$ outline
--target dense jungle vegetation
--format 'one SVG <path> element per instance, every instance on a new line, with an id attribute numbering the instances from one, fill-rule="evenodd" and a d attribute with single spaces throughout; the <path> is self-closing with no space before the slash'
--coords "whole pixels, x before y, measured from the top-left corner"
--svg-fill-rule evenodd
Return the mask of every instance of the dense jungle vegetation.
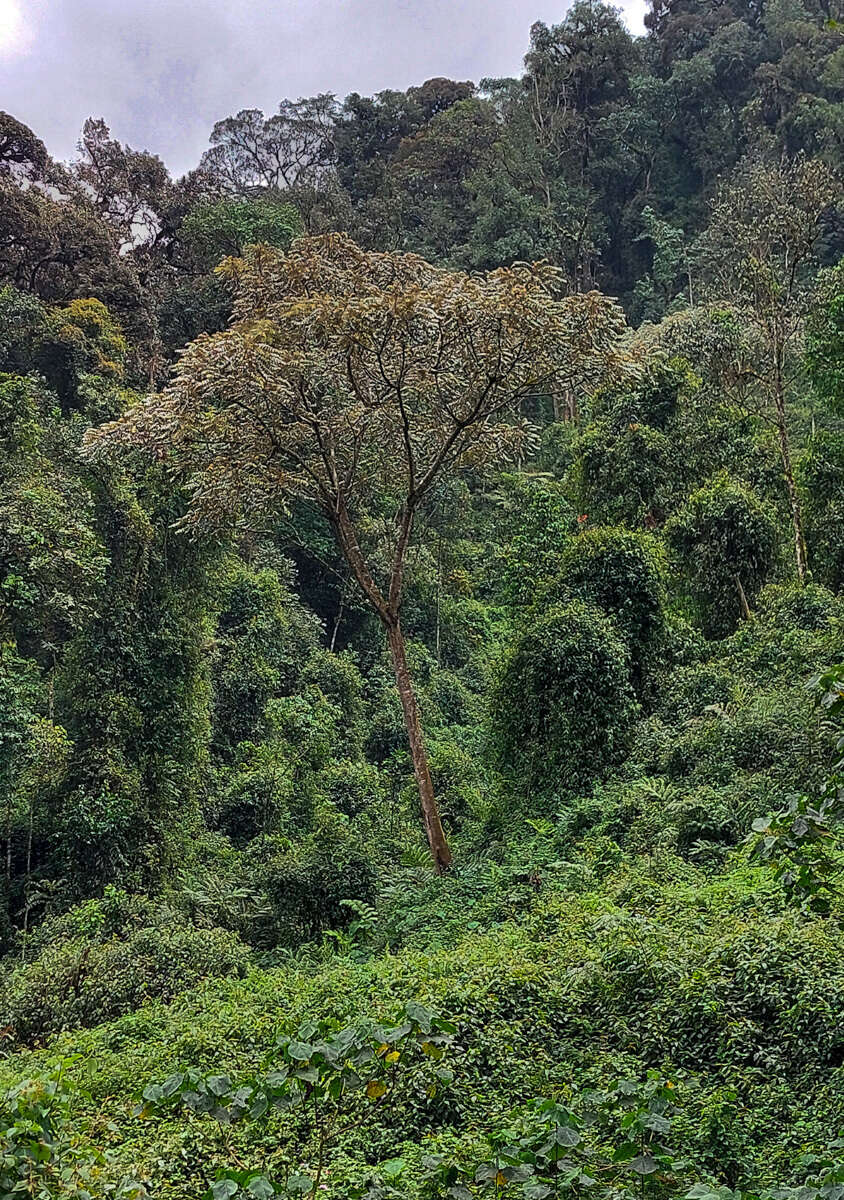
<path id="1" fill-rule="evenodd" d="M 0 114 L 0 1051 L 0 1196 L 230 1198 L 283 1196 L 625 1200 L 843 1200 L 844 1163 L 844 14 L 835 0 L 653 0 L 640 38 L 600 0 L 576 0 L 556 26 L 533 25 L 520 79 L 429 80 L 404 92 L 283 99 L 276 114 L 245 110 L 216 125 L 197 169 L 175 181 L 155 154 L 118 143 L 102 119 L 86 121 L 74 161 L 57 163 L 19 115 Z"/>

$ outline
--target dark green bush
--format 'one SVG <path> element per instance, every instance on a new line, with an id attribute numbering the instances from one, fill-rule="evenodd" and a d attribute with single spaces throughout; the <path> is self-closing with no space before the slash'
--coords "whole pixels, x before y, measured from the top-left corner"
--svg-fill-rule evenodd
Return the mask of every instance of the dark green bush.
<path id="1" fill-rule="evenodd" d="M 303 681 L 319 692 L 337 714 L 332 746 L 337 757 L 358 752 L 365 732 L 364 707 L 362 698 L 363 678 L 354 656 L 349 652 L 335 654 L 324 649 L 311 654 L 303 673 Z"/>
<path id="2" fill-rule="evenodd" d="M 634 672 L 634 681 L 640 684 L 657 663 L 665 634 L 665 592 L 663 554 L 657 541 L 649 535 L 617 528 L 595 528 L 587 531 L 569 542 L 561 555 L 559 573 L 544 600 L 558 603 L 573 598 L 593 604 L 613 618 L 629 645 Z"/>
<path id="3" fill-rule="evenodd" d="M 464 667 L 481 648 L 490 641 L 493 635 L 491 614 L 489 608 L 471 597 L 444 595 L 441 602 L 440 645 L 441 661 L 445 666 L 457 669 Z"/>
<path id="4" fill-rule="evenodd" d="M 759 594 L 758 613 L 767 621 L 785 630 L 799 629 L 810 631 L 818 631 L 828 629 L 831 623 L 844 615 L 844 607 L 832 592 L 820 585 L 812 583 L 802 585 L 796 582 L 785 584 L 770 584 Z"/>
<path id="5" fill-rule="evenodd" d="M 712 636 L 721 636 L 733 630 L 742 616 L 743 600 L 751 606 L 774 566 L 778 542 L 778 524 L 774 511 L 748 488 L 723 472 L 708 484 L 693 493 L 684 505 L 667 523 L 665 533 L 684 575 L 693 599 L 700 609 L 705 629 Z"/>
<path id="6" fill-rule="evenodd" d="M 317 645 L 317 625 L 286 589 L 275 570 L 265 569 L 254 572 L 241 563 L 230 563 L 222 586 L 213 681 L 214 705 L 213 738 L 216 752 L 230 758 L 239 742 L 256 737 L 268 700 L 291 694 L 300 681 L 306 661 Z"/>
<path id="7" fill-rule="evenodd" d="M 478 757 L 448 737 L 432 739 L 429 747 L 430 767 L 435 790 L 443 817 L 451 827 L 458 826 L 468 817 L 478 815 L 482 806 L 482 792 L 483 776 Z"/>
<path id="8" fill-rule="evenodd" d="M 259 727 L 259 738 L 239 743 L 234 761 L 218 772 L 209 811 L 214 826 L 242 847 L 258 835 L 284 832 L 293 836 L 310 827 L 315 806 L 321 798 L 320 773 L 330 763 L 334 747 L 342 751 L 347 741 L 339 731 L 344 727 L 339 709 L 329 701 L 316 685 L 312 684 L 292 696 L 269 700 Z"/>
<path id="9" fill-rule="evenodd" d="M 603 523 L 623 522 L 633 526 L 649 525 L 663 520 L 671 501 L 677 469 L 675 448 L 670 437 L 649 425 L 632 422 L 616 427 L 608 420 L 601 420 L 585 428 L 577 444 L 578 458 L 573 475 L 580 508 L 592 520 Z"/>
<path id="10" fill-rule="evenodd" d="M 508 655 L 491 702 L 492 745 L 502 765 L 520 777 L 527 789 L 554 790 L 576 789 L 587 784 L 618 759 L 625 746 L 630 726 L 637 710 L 631 678 L 630 653 L 614 622 L 594 606 L 578 600 L 552 607 L 522 633 Z"/>
<path id="11" fill-rule="evenodd" d="M 265 892 L 272 911 L 272 939 L 276 944 L 295 946 L 315 938 L 325 930 L 343 928 L 354 914 L 342 902 L 348 900 L 370 903 L 375 899 L 376 876 L 372 857 L 339 814 L 323 811 L 316 831 L 305 840 L 294 845 L 280 839 L 259 839 L 250 847 L 247 859 L 253 884 Z"/>
<path id="12" fill-rule="evenodd" d="M 341 813 L 350 819 L 368 811 L 377 811 L 384 802 L 384 789 L 382 779 L 374 765 L 363 760 L 342 759 L 328 764 L 319 775 L 319 785 L 326 799 Z"/>
<path id="13" fill-rule="evenodd" d="M 476 722 L 481 698 L 469 688 L 462 677 L 447 669 L 438 669 L 433 672 L 426 690 L 429 699 L 436 707 L 441 715 L 442 722 L 447 725 L 470 725 Z"/>
<path id="14" fill-rule="evenodd" d="M 516 606 L 531 602 L 537 591 L 555 576 L 559 557 L 566 540 L 576 528 L 575 514 L 561 484 L 544 478 L 509 474 L 501 477 L 499 491 L 494 497 L 497 509 L 493 561 L 490 583 L 493 593 L 506 604 Z"/>
<path id="15" fill-rule="evenodd" d="M 797 465 L 804 501 L 804 513 L 810 566 L 816 577 L 838 592 L 844 585 L 844 492 L 841 485 L 844 474 L 844 435 L 839 429 L 831 430 L 820 429 L 812 439 Z"/>
<path id="16" fill-rule="evenodd" d="M 710 662 L 677 667 L 664 681 L 660 693 L 658 712 L 668 722 L 677 724 L 702 715 L 704 710 L 712 706 L 725 707 L 731 699 L 736 683 L 735 677 L 723 664 Z"/>
<path id="17" fill-rule="evenodd" d="M 686 361 L 680 357 L 667 360 L 655 355 L 646 365 L 638 384 L 614 384 L 599 390 L 591 399 L 590 416 L 594 419 L 609 418 L 618 426 L 643 423 L 652 428 L 662 430 L 668 429 L 676 417 L 681 400 L 694 394 L 699 384 Z"/>
<path id="18" fill-rule="evenodd" d="M 127 929 L 102 940 L 81 936 L 55 940 L 44 946 L 37 958 L 11 971 L 0 988 L 0 1017 L 17 1041 L 28 1043 L 61 1029 L 96 1026 L 157 999 L 166 1001 L 205 978 L 244 975 L 250 957 L 247 947 L 232 933 L 219 929 L 195 929 L 162 915 L 162 923 Z"/>

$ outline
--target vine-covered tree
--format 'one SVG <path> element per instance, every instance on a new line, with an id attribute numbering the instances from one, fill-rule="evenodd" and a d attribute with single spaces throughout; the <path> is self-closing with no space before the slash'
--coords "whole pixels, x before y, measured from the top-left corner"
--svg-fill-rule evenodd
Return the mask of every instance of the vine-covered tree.
<path id="1" fill-rule="evenodd" d="M 776 518 L 771 509 L 748 488 L 722 472 L 708 483 L 691 494 L 685 505 L 674 514 L 666 527 L 667 540 L 702 612 L 708 632 L 718 635 L 735 627 L 737 610 L 745 621 L 752 616 L 751 606 L 775 563 L 777 540 Z"/>
<path id="2" fill-rule="evenodd" d="M 426 833 L 437 871 L 446 870 L 452 860 L 435 799 L 400 618 L 406 558 L 416 516 L 439 479 L 467 464 L 477 467 L 507 457 L 517 449 L 524 431 L 515 416 L 521 398 L 559 385 L 575 389 L 587 379 L 593 385 L 620 357 L 614 348 L 624 324 L 618 305 L 598 292 L 561 297 L 562 276 L 547 264 L 524 265 L 475 276 L 441 270 L 410 254 L 365 252 L 344 235 L 297 239 L 287 254 L 265 246 L 250 247 L 243 259 L 229 260 L 221 268 L 238 288 L 233 325 L 224 332 L 196 339 L 183 355 L 172 386 L 96 434 L 94 447 L 142 446 L 189 477 L 193 500 L 187 521 L 194 529 L 218 528 L 242 515 L 251 520 L 278 512 L 291 497 L 310 501 L 323 512 L 356 581 L 384 627 L 401 700 Z"/>
<path id="3" fill-rule="evenodd" d="M 711 225 L 701 243 L 711 277 L 714 298 L 732 305 L 743 331 L 730 363 L 733 387 L 759 403 L 759 411 L 769 419 L 776 432 L 792 518 L 796 567 L 801 583 L 806 579 L 808 569 L 802 505 L 794 474 L 788 407 L 795 379 L 803 369 L 803 331 L 811 300 L 809 279 L 825 224 L 842 196 L 841 181 L 821 160 L 800 159 L 786 166 L 769 166 L 760 162 L 747 163 L 730 183 L 721 188 L 714 203 Z"/>

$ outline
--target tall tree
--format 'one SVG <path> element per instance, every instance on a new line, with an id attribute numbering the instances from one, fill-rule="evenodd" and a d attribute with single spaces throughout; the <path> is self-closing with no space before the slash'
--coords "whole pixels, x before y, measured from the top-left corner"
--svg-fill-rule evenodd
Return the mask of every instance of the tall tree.
<path id="1" fill-rule="evenodd" d="M 105 120 L 90 118 L 85 122 L 78 146 L 79 156 L 72 165 L 72 174 L 96 209 L 118 233 L 124 249 L 153 241 L 161 228 L 160 211 L 167 203 L 172 185 L 167 169 L 158 157 L 145 151 L 138 151 L 113 139 Z"/>
<path id="2" fill-rule="evenodd" d="M 203 154 L 201 166 L 226 191 L 239 195 L 246 195 L 264 191 L 288 191 L 306 186 L 313 187 L 334 167 L 334 124 L 337 113 L 337 103 L 331 94 L 322 94 L 311 98 L 282 101 L 276 114 L 266 117 L 259 109 L 245 110 L 216 124 L 211 135 L 211 148 Z"/>
<path id="3" fill-rule="evenodd" d="M 808 568 L 801 501 L 795 478 L 789 424 L 789 398 L 802 364 L 803 331 L 810 302 L 808 279 L 826 217 L 831 215 L 841 195 L 841 182 L 822 161 L 799 159 L 792 164 L 771 166 L 761 162 L 746 163 L 731 181 L 721 186 L 715 198 L 710 226 L 701 243 L 713 297 L 733 306 L 741 336 L 737 339 L 732 364 L 735 384 L 756 402 L 775 427 L 790 505 L 798 578 L 804 582 Z"/>
<path id="4" fill-rule="evenodd" d="M 92 450 L 141 445 L 189 476 L 192 501 L 188 522 L 195 528 L 218 527 L 244 513 L 252 520 L 278 511 L 288 497 L 304 498 L 322 510 L 357 583 L 385 629 L 404 716 L 426 833 L 436 869 L 444 872 L 452 862 L 434 794 L 400 618 L 406 562 L 415 520 L 437 481 L 462 467 L 499 460 L 518 447 L 523 432 L 512 418 L 522 397 L 562 384 L 573 388 L 605 371 L 624 323 L 616 303 L 596 293 L 559 298 L 560 272 L 543 263 L 473 276 L 436 269 L 417 256 L 364 252 L 343 234 L 296 240 L 288 253 L 258 246 L 224 267 L 238 287 L 234 324 L 225 332 L 198 338 L 183 355 L 171 387 L 97 433 Z"/>
<path id="5" fill-rule="evenodd" d="M 30 181 L 42 179 L 46 173 L 49 165 L 49 158 L 44 144 L 28 127 L 6 112 L 0 111 L 0 175 L 7 175 L 11 174 Z"/>
<path id="6" fill-rule="evenodd" d="M 574 243 L 566 252 L 567 266 L 581 291 L 594 287 L 602 245 L 607 239 L 607 227 L 618 222 L 609 212 L 628 191 L 627 171 L 609 163 L 619 144 L 619 132 L 610 118 L 629 96 L 631 75 L 637 66 L 637 47 L 614 8 L 597 0 L 576 0 L 560 24 L 549 27 L 541 22 L 534 23 L 521 87 L 529 110 L 535 149 L 536 182 L 544 196 L 549 217 L 557 222 L 562 245 L 575 230 Z M 611 187 L 606 186 L 608 174 L 615 175 Z"/>

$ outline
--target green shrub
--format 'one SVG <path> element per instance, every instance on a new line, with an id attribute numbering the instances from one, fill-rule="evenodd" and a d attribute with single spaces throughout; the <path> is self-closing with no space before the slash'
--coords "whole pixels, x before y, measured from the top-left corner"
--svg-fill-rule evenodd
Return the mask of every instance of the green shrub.
<path id="1" fill-rule="evenodd" d="M 338 811 L 347 817 L 353 818 L 369 810 L 379 810 L 384 800 L 384 787 L 380 774 L 374 765 L 362 760 L 345 759 L 330 762 L 319 775 L 319 787 L 324 796 Z"/>
<path id="2" fill-rule="evenodd" d="M 209 1116 L 223 1127 L 252 1125 L 258 1138 L 273 1126 L 278 1110 L 297 1115 L 298 1135 L 289 1146 L 277 1147 L 272 1169 L 245 1166 L 235 1154 L 216 1174 L 216 1182 L 202 1193 L 202 1200 L 252 1200 L 280 1195 L 319 1195 L 329 1187 L 321 1179 L 331 1177 L 331 1195 L 338 1195 L 336 1158 L 343 1158 L 343 1134 L 365 1123 L 376 1104 L 382 1117 L 393 1100 L 435 1112 L 437 1095 L 453 1081 L 453 1071 L 442 1062 L 457 1030 L 455 1025 L 411 1000 L 387 1025 L 366 1021 L 340 1030 L 330 1021 L 307 1021 L 290 1037 L 280 1036 L 260 1072 L 238 1083 L 218 1073 L 205 1076 L 197 1069 L 180 1070 L 159 1084 L 150 1084 L 142 1090 L 142 1115 L 179 1113 L 185 1121 Z M 371 1195 L 365 1185 L 350 1196 Z"/>
<path id="3" fill-rule="evenodd" d="M 807 322 L 806 361 L 809 377 L 815 391 L 836 414 L 844 416 L 844 356 L 841 349 L 844 332 L 844 261 L 820 272 L 817 278 L 813 305 Z"/>
<path id="4" fill-rule="evenodd" d="M 710 785 L 682 786 L 662 776 L 644 776 L 631 781 L 614 779 L 597 788 L 590 804 L 583 802 L 576 806 L 573 815 L 567 814 L 560 831 L 569 837 L 582 835 L 588 829 L 590 838 L 602 835 L 631 854 L 650 854 L 665 850 L 691 859 L 720 865 L 726 849 L 740 842 L 752 817 L 765 808 L 765 800 L 746 806 L 741 790 L 731 784 L 724 787 Z"/>
<path id="5" fill-rule="evenodd" d="M 342 928 L 350 922 L 352 912 L 343 902 L 348 900 L 370 903 L 375 899 L 375 871 L 371 856 L 354 835 L 340 814 L 322 810 L 316 831 L 302 842 L 295 844 L 276 838 L 257 839 L 250 848 L 247 858 L 253 883 L 266 893 L 272 911 L 273 935 L 276 945 L 295 946 L 313 939 L 325 930 Z"/>
<path id="6" fill-rule="evenodd" d="M 819 429 L 798 461 L 797 469 L 804 499 L 804 514 L 810 566 L 815 575 L 838 593 L 844 585 L 844 490 L 841 485 L 844 474 L 844 435 L 839 429 L 831 430 Z"/>
<path id="7" fill-rule="evenodd" d="M 256 836 L 281 832 L 292 834 L 308 828 L 321 795 L 320 774 L 331 760 L 331 751 L 338 744 L 343 748 L 344 740 L 338 732 L 342 724 L 340 710 L 330 702 L 316 685 L 312 684 L 295 695 L 271 700 L 267 703 L 259 730 L 260 738 L 239 743 L 233 763 L 218 772 L 215 791 L 209 807 L 214 827 L 225 833 L 240 847 Z"/>
<path id="8" fill-rule="evenodd" d="M 626 382 L 612 384 L 599 390 L 590 401 L 590 415 L 593 419 L 610 418 L 619 426 L 642 423 L 652 428 L 663 430 L 669 428 L 676 417 L 681 401 L 694 395 L 700 384 L 683 358 L 666 359 L 656 354 L 646 364 L 641 377 L 636 385 Z"/>
<path id="9" fill-rule="evenodd" d="M 493 636 L 491 613 L 485 605 L 470 597 L 444 595 L 441 602 L 440 645 L 441 662 L 446 666 L 457 670 L 464 667 Z"/>
<path id="10" fill-rule="evenodd" d="M 545 478 L 509 474 L 501 476 L 499 492 L 493 497 L 497 503 L 496 542 L 493 555 L 494 570 L 490 581 L 494 592 L 506 604 L 518 606 L 531 601 L 537 590 L 554 577 L 559 556 L 566 540 L 576 528 L 575 514 L 561 484 Z"/>
<path id="11" fill-rule="evenodd" d="M 736 678 L 724 664 L 710 662 L 678 667 L 664 680 L 660 693 L 658 712 L 667 722 L 677 724 L 702 715 L 706 709 L 715 706 L 723 708 L 730 702 L 736 685 Z"/>
<path id="12" fill-rule="evenodd" d="M 290 695 L 299 684 L 306 661 L 317 645 L 318 626 L 286 590 L 276 570 L 266 569 L 254 572 L 241 563 L 228 563 L 221 588 L 221 609 L 218 619 L 213 681 L 214 703 L 213 737 L 215 750 L 227 758 L 231 756 L 239 743 L 256 736 L 267 704 L 271 699 Z"/>
<path id="13" fill-rule="evenodd" d="M 700 608 L 706 631 L 712 636 L 722 636 L 734 629 L 741 616 L 744 604 L 752 604 L 774 565 L 778 542 L 777 521 L 773 511 L 748 488 L 723 472 L 708 484 L 693 493 L 666 525 L 665 534 L 683 571 L 692 596 Z"/>
<path id="14" fill-rule="evenodd" d="M 458 725 L 464 726 L 476 724 L 481 697 L 471 690 L 462 677 L 445 668 L 434 671 L 426 688 L 427 697 L 436 707 L 444 724 L 449 726 Z"/>
<path id="15" fill-rule="evenodd" d="M 758 607 L 759 615 L 771 623 L 785 630 L 800 629 L 810 631 L 818 631 L 828 629 L 831 623 L 844 615 L 844 607 L 832 592 L 820 585 L 809 583 L 802 585 L 796 582 L 785 584 L 770 584 L 759 594 Z"/>
<path id="16" fill-rule="evenodd" d="M 359 751 L 364 732 L 363 678 L 354 657 L 350 652 L 332 653 L 326 650 L 317 650 L 309 659 L 303 674 L 303 680 L 319 693 L 337 714 L 332 746 L 337 757 L 354 754 Z"/>
<path id="17" fill-rule="evenodd" d="M 545 599 L 555 602 L 576 599 L 593 604 L 613 618 L 629 645 L 635 680 L 638 684 L 656 666 L 665 634 L 665 593 L 663 557 L 659 544 L 649 535 L 617 528 L 597 528 L 588 530 L 568 543 L 561 556 L 559 572 Z"/>
<path id="18" fill-rule="evenodd" d="M 676 448 L 668 435 L 645 424 L 630 422 L 619 428 L 606 420 L 601 420 L 586 427 L 577 444 L 577 457 L 573 474 L 580 508 L 591 520 L 602 523 L 624 523 L 639 527 L 663 520 L 672 498 L 677 471 Z"/>
<path id="19" fill-rule="evenodd" d="M 629 650 L 613 621 L 593 606 L 578 600 L 552 607 L 520 635 L 508 656 L 491 702 L 492 743 L 503 766 L 516 774 L 529 789 L 577 789 L 603 773 L 622 754 L 636 707 L 631 675 Z"/>
<path id="20" fill-rule="evenodd" d="M 34 961 L 20 965 L 9 973 L 0 990 L 0 1010 L 15 1039 L 28 1044 L 60 1029 L 96 1026 L 159 998 L 166 1001 L 205 978 L 244 974 L 248 963 L 248 950 L 234 934 L 220 929 L 195 929 L 178 923 L 135 928 L 99 941 L 79 936 L 49 942 Z"/>
<path id="21" fill-rule="evenodd" d="M 242 254 L 246 245 L 259 242 L 286 248 L 302 228 L 301 216 L 295 207 L 271 196 L 260 196 L 255 198 L 228 197 L 202 201 L 187 212 L 181 227 L 181 237 L 207 271 L 211 271 L 224 256 Z"/>
<path id="22" fill-rule="evenodd" d="M 449 738 L 437 738 L 431 740 L 429 747 L 430 766 L 435 792 L 443 816 L 451 826 L 458 826 L 469 817 L 478 815 L 482 806 L 482 773 L 478 757 Z"/>
<path id="23" fill-rule="evenodd" d="M 205 832 L 192 842 L 189 853 L 175 879 L 169 902 L 195 926 L 207 929 L 221 928 L 233 932 L 251 946 L 264 948 L 268 944 L 274 944 L 272 937 L 272 909 L 259 881 L 253 881 L 248 861 L 248 853 L 238 849 L 222 834 Z"/>
<path id="24" fill-rule="evenodd" d="M 148 1195 L 140 1184 L 120 1178 L 111 1170 L 110 1158 L 97 1146 L 98 1132 L 90 1120 L 78 1113 L 82 1098 L 68 1086 L 65 1070 L 71 1063 L 63 1063 L 48 1073 L 24 1080 L 0 1092 L 0 1195 L 7 1197 L 29 1196 L 42 1200 L 87 1200 L 113 1197 L 117 1200 L 142 1200 Z"/>
<path id="25" fill-rule="evenodd" d="M 34 366 L 34 352 L 47 327 L 47 309 L 37 297 L 6 284 L 0 290 L 0 371 L 23 375 L 32 371 Z"/>

